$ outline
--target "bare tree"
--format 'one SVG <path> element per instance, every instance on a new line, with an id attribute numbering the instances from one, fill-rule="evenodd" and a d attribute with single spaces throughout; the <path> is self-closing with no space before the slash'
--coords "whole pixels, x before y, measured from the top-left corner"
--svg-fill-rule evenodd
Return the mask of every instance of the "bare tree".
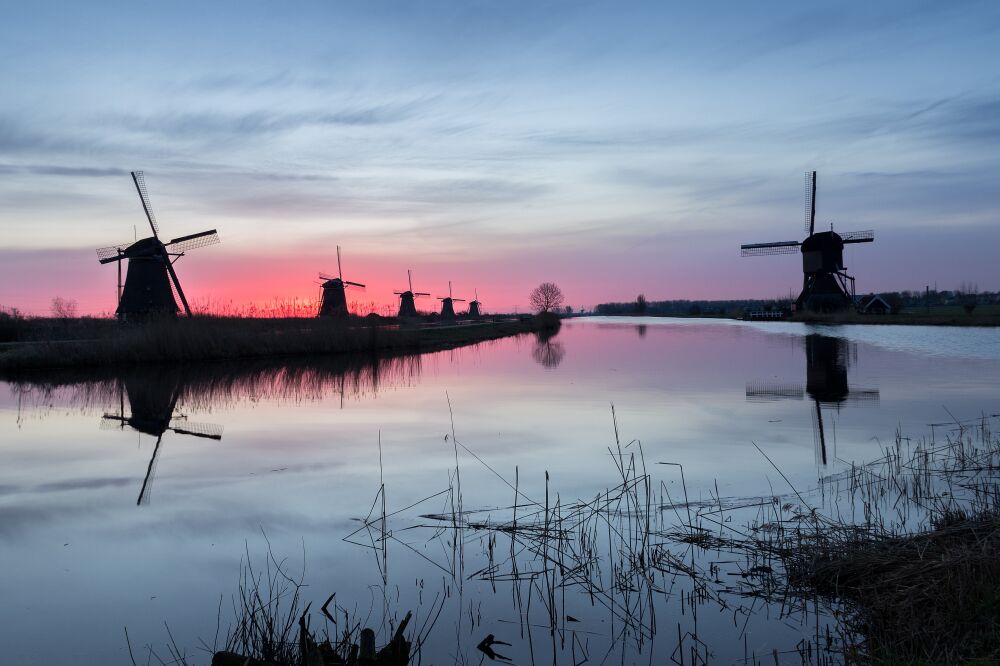
<path id="1" fill-rule="evenodd" d="M 530 301 L 532 308 L 539 312 L 547 312 L 556 310 L 561 307 L 564 300 L 564 296 L 560 289 L 556 284 L 549 282 L 544 282 L 537 287 L 531 292 Z"/>
<path id="2" fill-rule="evenodd" d="M 960 303 L 967 313 L 971 314 L 975 310 L 978 300 L 978 285 L 970 281 L 963 281 L 959 286 L 956 294 Z"/>
<path id="3" fill-rule="evenodd" d="M 58 296 L 52 299 L 51 304 L 51 312 L 54 317 L 62 319 L 71 319 L 76 317 L 77 313 L 77 300 L 65 299 Z"/>

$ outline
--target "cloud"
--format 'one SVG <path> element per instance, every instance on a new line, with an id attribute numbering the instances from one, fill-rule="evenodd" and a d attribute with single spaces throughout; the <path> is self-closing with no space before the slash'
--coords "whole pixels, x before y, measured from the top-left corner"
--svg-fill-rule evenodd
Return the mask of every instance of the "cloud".
<path id="1" fill-rule="evenodd" d="M 0 173 L 24 173 L 42 175 L 85 177 L 95 177 L 124 176 L 129 174 L 128 170 L 117 168 L 110 168 L 60 165 L 32 165 L 0 164 Z"/>
<path id="2" fill-rule="evenodd" d="M 273 134 L 284 133 L 311 126 L 375 126 L 399 123 L 416 117 L 419 111 L 434 103 L 435 97 L 416 99 L 401 103 L 389 102 L 371 105 L 347 107 L 334 111 L 309 111 L 278 113 L 267 110 L 260 110 L 246 113 L 210 112 L 164 112 L 147 116 L 131 115 L 122 115 L 110 119 L 112 123 L 132 131 L 157 135 L 173 139 L 207 139 L 231 136 Z"/>

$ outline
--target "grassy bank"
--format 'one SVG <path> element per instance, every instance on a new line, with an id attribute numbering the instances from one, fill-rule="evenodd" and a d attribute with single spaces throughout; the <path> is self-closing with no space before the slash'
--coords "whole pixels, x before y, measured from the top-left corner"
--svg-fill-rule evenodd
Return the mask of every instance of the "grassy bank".
<path id="1" fill-rule="evenodd" d="M 491 319 L 442 325 L 405 325 L 373 319 L 357 319 L 344 322 L 315 319 L 257 319 L 200 317 L 154 322 L 138 325 L 122 325 L 104 320 L 80 320 L 49 324 L 39 329 L 22 331 L 17 341 L 0 346 L 0 370 L 117 366 L 200 360 L 229 360 L 287 356 L 327 354 L 425 352 L 559 327 L 558 317 L 538 317 Z"/>
<path id="2" fill-rule="evenodd" d="M 790 321 L 808 323 L 847 324 L 957 326 L 976 326 L 989 327 L 1000 326 L 1000 309 L 993 306 L 981 306 L 970 314 L 960 307 L 937 307 L 926 310 L 904 310 L 898 314 L 868 315 L 848 311 L 830 314 L 807 312 L 794 314 Z"/>

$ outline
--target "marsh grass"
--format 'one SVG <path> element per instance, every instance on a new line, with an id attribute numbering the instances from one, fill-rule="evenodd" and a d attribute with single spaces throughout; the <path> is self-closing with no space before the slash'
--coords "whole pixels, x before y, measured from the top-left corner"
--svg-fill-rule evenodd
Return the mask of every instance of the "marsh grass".
<path id="1" fill-rule="evenodd" d="M 466 563 L 461 551 L 445 566 L 457 579 L 478 579 L 496 591 L 509 585 L 512 603 L 522 621 L 521 636 L 531 640 L 532 628 L 547 627 L 554 663 L 559 652 L 576 662 L 587 653 L 579 639 L 587 632 L 568 617 L 578 601 L 606 610 L 607 641 L 637 658 L 673 634 L 672 664 L 711 664 L 715 637 L 699 635 L 696 617 L 707 610 L 732 614 L 741 641 L 751 620 L 763 613 L 775 621 L 814 628 L 793 646 L 759 655 L 747 644 L 743 661 L 748 664 L 993 663 L 1000 659 L 1000 503 L 1000 440 L 991 430 L 997 414 L 970 423 L 956 422 L 948 431 L 915 441 L 898 436 L 876 461 L 819 479 L 817 487 L 758 497 L 721 497 L 717 490 L 706 499 L 690 500 L 681 465 L 648 466 L 640 442 L 621 443 L 615 422 L 615 441 L 609 452 L 619 482 L 586 500 L 567 501 L 551 489 L 549 473 L 545 473 L 544 497 L 528 497 L 523 490 L 520 469 L 508 480 L 455 438 L 452 442 L 508 485 L 515 501 L 504 509 L 470 510 L 460 494 L 457 456 L 448 487 L 427 500 L 446 496 L 443 513 L 422 513 L 420 525 L 450 544 L 482 544 L 479 564 Z M 375 549 L 396 538 L 383 519 L 365 520 Z M 666 482 L 654 480 L 653 469 L 663 469 L 679 477 L 681 497 L 672 495 Z M 687 615 L 695 624 L 680 622 Z"/>

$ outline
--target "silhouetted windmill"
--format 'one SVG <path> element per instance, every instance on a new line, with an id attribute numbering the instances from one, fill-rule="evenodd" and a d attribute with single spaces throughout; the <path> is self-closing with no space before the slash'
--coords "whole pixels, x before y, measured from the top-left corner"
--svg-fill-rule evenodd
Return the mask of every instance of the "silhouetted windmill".
<path id="1" fill-rule="evenodd" d="M 412 273 L 408 268 L 408 291 L 399 291 L 393 292 L 400 297 L 400 305 L 397 317 L 416 317 L 418 314 L 415 305 L 415 297 L 431 296 L 429 293 L 419 292 L 414 292 L 412 281 Z"/>
<path id="2" fill-rule="evenodd" d="M 852 388 L 848 381 L 848 370 L 850 366 L 849 345 L 845 339 L 815 334 L 805 335 L 806 369 L 807 378 L 805 389 L 798 383 L 781 384 L 770 382 L 749 382 L 746 387 L 746 397 L 747 401 L 764 402 L 779 400 L 803 400 L 807 394 L 814 404 L 813 420 L 817 459 L 825 467 L 828 463 L 827 448 L 822 408 L 833 408 L 839 411 L 842 405 L 849 403 L 860 406 L 877 404 L 880 398 L 879 389 L 864 389 Z"/>
<path id="3" fill-rule="evenodd" d="M 441 317 L 447 319 L 454 319 L 456 315 L 453 307 L 454 302 L 465 302 L 464 299 L 456 298 L 452 297 L 452 284 L 449 280 L 449 297 L 438 297 L 442 302 Z"/>
<path id="4" fill-rule="evenodd" d="M 156 441 L 138 496 L 137 505 L 148 503 L 157 460 L 164 434 L 168 431 L 181 435 L 220 440 L 222 436 L 222 426 L 188 421 L 186 416 L 174 414 L 181 387 L 177 383 L 154 382 L 138 379 L 126 380 L 120 385 L 119 410 L 117 414 L 104 414 L 101 424 L 102 429 L 130 429 L 136 432 L 156 437 Z M 126 417 L 124 402 L 127 394 L 131 413 Z"/>
<path id="5" fill-rule="evenodd" d="M 122 321 L 156 314 L 175 316 L 179 309 L 174 296 L 174 289 L 182 303 L 186 314 L 191 317 L 191 310 L 172 264 L 189 250 L 219 243 L 219 237 L 215 229 L 176 238 L 165 243 L 159 239 L 159 230 L 151 207 L 142 171 L 130 172 L 154 236 L 126 244 L 97 249 L 100 264 L 118 262 L 118 275 L 119 295 L 116 313 Z M 121 281 L 121 261 L 128 259 L 128 268 L 123 289 Z"/>
<path id="6" fill-rule="evenodd" d="M 815 232 L 816 197 L 816 171 L 806 173 L 806 207 L 805 228 L 808 235 L 805 240 L 750 244 L 741 245 L 741 256 L 756 256 L 795 253 L 801 251 L 803 264 L 803 288 L 796 302 L 797 309 L 828 311 L 843 309 L 855 303 L 854 277 L 846 273 L 843 263 L 844 244 L 865 243 L 874 241 L 874 232 L 870 230 L 837 234 L 831 227 L 830 231 Z"/>
<path id="7" fill-rule="evenodd" d="M 475 299 L 469 302 L 468 316 L 474 318 L 481 317 L 481 309 L 480 311 L 481 302 L 478 298 L 478 291 L 476 288 L 475 293 Z"/>
<path id="8" fill-rule="evenodd" d="M 337 249 L 338 277 L 329 277 L 320 272 L 319 276 L 322 281 L 322 299 L 319 316 L 342 317 L 348 317 L 348 308 L 346 298 L 345 287 L 351 286 L 360 288 L 364 288 L 365 284 L 344 280 L 342 275 L 340 246 L 338 244 Z"/>

